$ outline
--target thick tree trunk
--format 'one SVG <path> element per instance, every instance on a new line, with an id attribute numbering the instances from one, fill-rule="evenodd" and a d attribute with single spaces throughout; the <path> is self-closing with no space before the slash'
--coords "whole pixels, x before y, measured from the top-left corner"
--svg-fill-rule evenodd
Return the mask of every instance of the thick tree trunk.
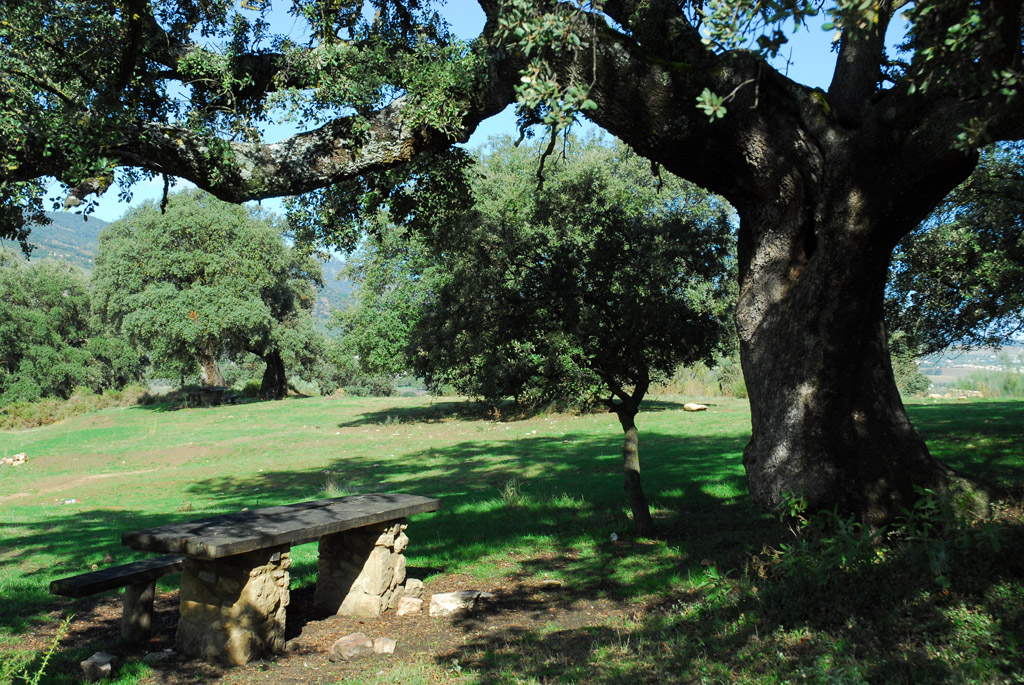
<path id="1" fill-rule="evenodd" d="M 883 317 L 883 295 L 891 249 L 886 241 L 865 239 L 876 226 L 863 206 L 833 202 L 825 208 L 797 209 L 785 217 L 774 216 L 767 227 L 745 218 L 740 235 L 741 289 L 736 315 L 744 373 L 752 411 L 752 438 L 743 455 L 751 496 L 764 508 L 775 511 L 788 493 L 805 497 L 811 510 L 838 507 L 874 527 L 890 520 L 916 499 L 915 487 L 972 490 L 966 481 L 932 457 L 906 415 L 892 372 Z"/>
<path id="2" fill-rule="evenodd" d="M 638 403 L 629 402 L 613 406 L 613 410 L 617 415 L 624 432 L 623 453 L 623 463 L 625 480 L 624 485 L 627 502 L 632 513 L 637 534 L 643 537 L 650 537 L 654 535 L 654 526 L 647 501 L 641 483 L 638 447 L 638 430 L 635 424 L 635 418 L 638 412 Z"/>
<path id="3" fill-rule="evenodd" d="M 287 380 L 283 360 L 279 351 L 274 350 L 262 357 L 267 365 L 261 384 L 260 393 L 260 399 L 283 399 L 287 393 Z"/>
<path id="4" fill-rule="evenodd" d="M 224 378 L 219 368 L 216 356 L 211 351 L 203 351 L 198 355 L 198 359 L 201 369 L 200 371 L 202 384 L 206 386 L 216 387 L 225 386 Z"/>

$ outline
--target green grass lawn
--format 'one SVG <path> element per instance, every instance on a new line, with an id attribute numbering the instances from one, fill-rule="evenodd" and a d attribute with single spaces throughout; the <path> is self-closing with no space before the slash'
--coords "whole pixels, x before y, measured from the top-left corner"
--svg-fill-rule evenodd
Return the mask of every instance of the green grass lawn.
<path id="1" fill-rule="evenodd" d="M 1013 679 L 1024 673 L 1024 590 L 1020 528 L 1013 517 L 984 526 L 932 528 L 912 537 L 852 558 L 832 554 L 845 540 L 795 544 L 785 527 L 750 503 L 740 456 L 750 433 L 746 402 L 717 398 L 706 413 L 685 413 L 676 401 L 649 402 L 638 420 L 643 477 L 660 532 L 659 540 L 633 540 L 622 491 L 620 427 L 612 414 L 556 414 L 506 422 L 482 419 L 463 403 L 414 398 L 361 399 L 307 398 L 198 409 L 157 406 L 110 409 L 27 431 L 0 433 L 0 456 L 27 452 L 28 464 L 0 469 L 0 649 L 24 661 L 36 655 L 17 652 L 18 637 L 59 621 L 74 604 L 46 593 L 50 580 L 88 570 L 109 554 L 120 564 L 138 557 L 119 544 L 125 530 L 242 509 L 359 492 L 398 491 L 443 498 L 443 511 L 415 517 L 410 528 L 409 566 L 431 573 L 460 573 L 484 579 L 562 577 L 581 595 L 611 598 L 637 607 L 636 619 L 624 626 L 544 626 L 465 647 L 462 672 L 427 668 L 427 676 L 498 682 L 605 682 L 685 680 L 774 682 L 826 678 L 845 682 Z M 1024 482 L 1024 402 L 918 402 L 907 408 L 937 457 L 969 473 L 1010 485 Z M 293 587 L 314 582 L 315 546 L 296 547 Z"/>

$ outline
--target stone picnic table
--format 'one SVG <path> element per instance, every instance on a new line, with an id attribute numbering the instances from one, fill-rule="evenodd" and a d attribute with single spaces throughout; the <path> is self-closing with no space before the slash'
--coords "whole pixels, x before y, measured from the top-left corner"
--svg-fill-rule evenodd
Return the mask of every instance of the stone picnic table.
<path id="1" fill-rule="evenodd" d="M 239 665 L 265 654 L 283 651 L 285 639 L 285 610 L 289 602 L 290 546 L 319 540 L 319 554 L 314 603 L 324 613 L 375 616 L 396 605 L 404 590 L 405 573 L 406 517 L 440 509 L 441 500 L 414 495 L 377 493 L 326 499 L 260 509 L 127 532 L 122 535 L 122 544 L 137 550 L 186 555 L 180 588 L 180 616 L 175 640 L 178 650 L 186 654 L 210 660 L 219 659 Z"/>
<path id="2" fill-rule="evenodd" d="M 224 399 L 228 399 L 233 405 L 238 396 L 226 394 L 229 388 L 225 386 L 205 386 L 199 389 L 191 391 L 187 395 L 187 404 L 194 407 L 207 405 L 218 406 Z"/>

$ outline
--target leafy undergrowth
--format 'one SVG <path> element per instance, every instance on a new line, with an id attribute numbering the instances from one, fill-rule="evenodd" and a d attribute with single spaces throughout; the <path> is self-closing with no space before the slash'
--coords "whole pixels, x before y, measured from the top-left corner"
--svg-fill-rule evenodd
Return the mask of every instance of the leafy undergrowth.
<path id="1" fill-rule="evenodd" d="M 194 410 L 163 407 L 110 410 L 26 433 L 0 434 L 0 448 L 29 451 L 30 461 L 0 477 L 0 673 L 32 673 L 44 654 L 61 616 L 75 611 L 75 602 L 47 595 L 49 580 L 88 569 L 109 554 L 119 563 L 130 560 L 118 540 L 124 530 L 258 506 L 366 491 L 400 491 L 442 497 L 442 511 L 412 519 L 409 564 L 424 580 L 456 574 L 495 589 L 552 578 L 562 580 L 561 605 L 464 636 L 458 645 L 423 656 L 375 661 L 349 682 L 900 682 L 1012 682 L 1024 672 L 1024 521 L 1019 502 L 999 507 L 988 521 L 970 521 L 927 492 L 899 528 L 871 537 L 836 514 L 807 515 L 795 499 L 785 523 L 761 513 L 747 498 L 739 455 L 750 431 L 745 402 L 716 400 L 706 414 L 688 415 L 674 402 L 655 403 L 641 418 L 641 458 L 660 536 L 651 540 L 632 537 L 621 488 L 621 434 L 613 416 L 553 414 L 506 422 L 467 413 L 465 405 L 408 398 L 372 400 L 312 398 Z M 934 450 L 965 471 L 1019 484 L 1024 457 L 1014 446 L 1024 441 L 1024 402 L 914 405 L 910 411 Z M 49 667 L 59 682 L 70 682 L 78 661 L 105 644 L 57 650 Z M 306 587 L 315 581 L 315 548 L 296 547 L 292 587 Z M 583 615 L 578 606 L 592 599 L 619 607 L 615 618 Z M 119 682 L 156 682 L 157 676 L 136 662 L 126 665 Z M 267 676 L 236 669 L 223 682 L 263 682 Z"/>
<path id="2" fill-rule="evenodd" d="M 486 683 L 555 682 L 757 682 L 901 683 L 920 682 L 1017 682 L 1024 671 L 1024 521 L 1020 505 L 998 509 L 989 521 L 970 521 L 955 514 L 927 492 L 919 504 L 897 527 L 874 536 L 864 536 L 856 523 L 828 513 L 812 517 L 796 516 L 788 541 L 747 556 L 741 567 L 723 571 L 721 564 L 709 564 L 698 577 L 671 586 L 626 625 L 562 629 L 552 626 L 498 632 L 468 643 L 454 658 L 466 674 Z"/>
<path id="3" fill-rule="evenodd" d="M 68 399 L 49 398 L 31 402 L 16 402 L 0 407 L 0 430 L 17 430 L 49 425 L 65 419 L 113 407 L 124 407 L 152 402 L 157 399 L 141 386 L 128 386 L 120 390 L 110 390 L 104 393 L 97 393 L 85 388 L 76 389 Z"/>

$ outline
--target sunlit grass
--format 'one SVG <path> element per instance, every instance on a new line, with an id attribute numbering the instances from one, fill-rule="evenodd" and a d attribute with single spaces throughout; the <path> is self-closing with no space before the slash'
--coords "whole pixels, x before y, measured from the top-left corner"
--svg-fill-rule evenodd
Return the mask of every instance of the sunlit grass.
<path id="1" fill-rule="evenodd" d="M 0 651 L 14 656 L 19 636 L 50 625 L 74 603 L 46 593 L 49 580 L 85 571 L 109 554 L 120 564 L 139 556 L 119 545 L 122 531 L 242 509 L 360 492 L 399 491 L 443 498 L 443 510 L 410 521 L 409 568 L 468 575 L 484 586 L 549 578 L 560 579 L 572 596 L 612 600 L 643 611 L 640 619 L 567 629 L 555 621 L 484 644 L 468 645 L 456 664 L 390 665 L 367 682 L 462 680 L 494 682 L 731 680 L 746 682 L 895 680 L 918 669 L 925 677 L 990 679 L 1022 665 L 1024 591 L 1019 578 L 981 576 L 945 590 L 926 577 L 897 582 L 866 576 L 844 578 L 848 593 L 863 590 L 876 607 L 863 611 L 848 600 L 817 607 L 804 590 L 756 578 L 747 567 L 752 556 L 787 539 L 785 529 L 749 501 L 740 457 L 749 436 L 749 411 L 744 400 L 713 400 L 708 413 L 688 414 L 669 398 L 654 403 L 638 418 L 643 479 L 660 535 L 654 540 L 636 540 L 622 490 L 621 429 L 612 414 L 552 414 L 519 421 L 491 421 L 459 404 L 419 398 L 360 399 L 310 398 L 200 409 L 161 407 L 110 409 L 38 429 L 0 433 L 0 455 L 26 451 L 29 464 L 0 471 Z M 908 410 L 936 456 L 959 468 L 1006 484 L 1024 481 L 1024 402 L 918 402 Z M 293 588 L 315 583 L 316 545 L 294 548 Z M 880 581 L 885 591 L 865 591 Z"/>

